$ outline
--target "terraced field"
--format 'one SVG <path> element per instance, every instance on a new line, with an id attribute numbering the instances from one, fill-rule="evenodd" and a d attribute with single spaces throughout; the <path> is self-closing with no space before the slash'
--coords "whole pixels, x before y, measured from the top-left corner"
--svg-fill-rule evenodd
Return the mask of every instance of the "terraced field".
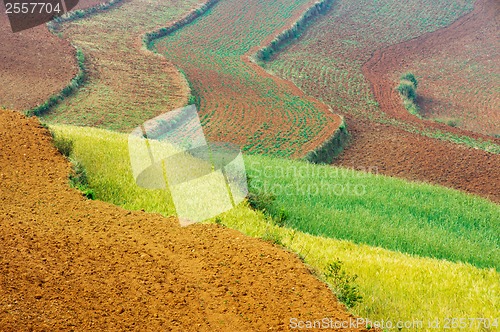
<path id="1" fill-rule="evenodd" d="M 339 259 L 346 265 L 345 273 L 358 275 L 356 282 L 364 299 L 350 310 L 356 314 L 373 320 L 412 321 L 421 319 L 426 322 L 445 317 L 474 317 L 495 318 L 498 312 L 500 256 L 500 244 L 498 239 L 500 206 L 485 199 L 446 188 L 364 173 L 355 170 L 254 155 L 247 155 L 245 161 L 247 170 L 252 179 L 250 190 L 260 198 L 275 195 L 275 200 L 263 199 L 260 204 L 268 212 L 254 211 L 245 203 L 211 221 L 284 246 L 296 252 L 336 290 L 333 280 L 325 276 L 327 264 Z M 170 216 L 176 212 L 168 191 L 149 191 L 136 187 L 129 163 L 128 140 L 127 135 L 100 129 L 65 126 L 53 126 L 56 136 L 74 140 L 73 157 L 86 166 L 89 182 L 98 199 L 116 204 L 130 210 L 144 210 Z M 479 326 L 473 325 L 466 331 L 485 331 Z M 426 329 L 414 327 L 403 331 L 421 331 Z M 438 331 L 450 331 L 443 326 Z"/>
<path id="2" fill-rule="evenodd" d="M 202 120 L 209 137 L 215 140 L 231 141 L 243 145 L 245 151 L 286 157 L 291 156 L 301 156 L 321 143 L 337 129 L 340 120 L 324 106 L 302 94 L 297 88 L 264 72 L 246 58 L 270 41 L 280 32 L 292 24 L 314 2 L 306 0 L 282 1 L 253 1 L 225 0 L 218 3 L 205 15 L 188 26 L 162 39 L 155 44 L 156 50 L 185 71 L 199 102 Z"/>
<path id="3" fill-rule="evenodd" d="M 330 13 L 320 19 L 306 31 L 299 42 L 293 44 L 267 65 L 267 69 L 285 78 L 292 80 L 307 93 L 321 99 L 336 111 L 346 116 L 349 130 L 353 135 L 351 145 L 337 161 L 338 165 L 361 167 L 378 167 L 380 172 L 384 174 L 435 183 L 483 195 L 499 201 L 498 184 L 500 163 L 498 142 L 490 142 L 491 137 L 464 131 L 442 124 L 423 121 L 407 113 L 392 86 L 385 85 L 372 90 L 370 84 L 385 74 L 387 68 L 383 67 L 376 71 L 368 71 L 365 65 L 375 53 L 378 57 L 374 62 L 385 56 L 383 50 L 392 44 L 402 42 L 447 25 L 473 9 L 473 1 L 446 1 L 440 2 L 415 0 L 402 2 L 391 0 L 375 1 L 340 1 L 335 3 Z M 392 58 L 394 67 L 400 64 L 403 71 L 404 58 Z M 469 146 L 497 153 L 495 155 L 463 147 Z M 485 4 L 494 5 L 494 1 L 479 1 L 478 6 Z M 450 140 L 465 146 L 450 144 L 445 140 Z M 458 24 L 469 19 L 463 16 Z"/>
<path id="4" fill-rule="evenodd" d="M 389 72 L 393 71 L 396 77 L 402 71 L 411 71 L 420 77 L 419 102 L 423 116 L 453 126 L 484 134 L 500 136 L 500 30 L 499 26 L 500 14 L 500 5 L 498 1 L 488 0 L 480 0 L 481 10 L 462 24 L 450 27 L 439 34 L 419 38 L 410 44 L 400 45 L 399 49 L 406 48 L 404 66 L 386 63 L 393 68 L 387 68 Z"/>
<path id="5" fill-rule="evenodd" d="M 369 82 L 365 79 L 362 70 L 363 64 L 368 61 L 375 50 L 413 38 L 447 25 L 466 13 L 472 10 L 473 0 L 459 1 L 445 1 L 419 0 L 403 1 L 385 0 L 373 1 L 363 0 L 357 1 L 337 0 L 329 13 L 308 29 L 299 42 L 292 45 L 285 52 L 281 53 L 269 64 L 268 69 L 285 78 L 292 80 L 306 92 L 323 100 L 340 112 L 372 118 L 376 115 L 381 116 L 381 112 L 371 91 Z"/>
<path id="6" fill-rule="evenodd" d="M 149 31 L 162 27 L 184 16 L 198 5 L 198 1 L 190 0 L 180 2 L 176 1 L 124 0 L 119 6 L 108 10 L 102 15 L 94 15 L 88 18 L 62 24 L 61 35 L 82 50 L 86 57 L 87 79 L 85 85 L 74 94 L 52 109 L 42 117 L 47 122 L 67 123 L 88 126 L 102 127 L 124 131 L 135 127 L 144 121 L 164 112 L 183 106 L 187 103 L 188 91 L 185 81 L 178 71 L 163 58 L 142 49 L 142 36 Z"/>
<path id="7" fill-rule="evenodd" d="M 0 2 L 0 9 L 0 57 L 0 107 L 20 111 L 25 111 L 43 103 L 52 95 L 59 93 L 77 73 L 77 66 L 75 58 L 75 51 L 68 41 L 60 38 L 50 33 L 45 25 L 40 26 L 17 33 L 12 33 L 3 2 Z M 76 9 L 85 9 L 105 1 L 103 0 L 80 0 Z"/>
<path id="8" fill-rule="evenodd" d="M 60 39 L 50 33 L 45 26 L 41 26 L 15 34 L 12 33 L 3 2 L 0 2 L 0 108 L 7 108 L 20 111 L 31 108 L 45 101 L 49 96 L 58 92 L 70 81 L 77 71 L 74 50 L 68 42 Z"/>

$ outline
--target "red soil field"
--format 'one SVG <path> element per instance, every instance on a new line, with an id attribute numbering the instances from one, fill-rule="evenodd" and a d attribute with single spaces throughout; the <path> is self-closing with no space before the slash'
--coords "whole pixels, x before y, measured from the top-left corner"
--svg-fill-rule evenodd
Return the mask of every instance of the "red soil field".
<path id="1" fill-rule="evenodd" d="M 230 142 L 243 146 L 245 151 L 283 157 L 303 157 L 308 151 L 313 150 L 334 134 L 341 123 L 341 118 L 335 114 L 324 104 L 306 95 L 291 82 L 271 75 L 248 58 L 271 41 L 280 33 L 291 26 L 315 2 L 311 1 L 274 2 L 230 0 L 217 3 L 210 12 L 191 25 L 184 28 L 170 36 L 159 40 L 155 45 L 158 52 L 186 72 L 187 76 L 200 100 L 200 113 L 207 136 L 213 140 Z"/>
<path id="2" fill-rule="evenodd" d="M 77 73 L 75 52 L 68 41 L 59 38 L 48 31 L 47 27 L 43 25 L 17 33 L 12 33 L 3 1 L 0 5 L 0 61 L 0 107 L 22 111 L 32 108 L 46 101 L 48 97 L 61 91 Z M 80 0 L 77 9 L 87 8 L 103 1 L 93 0 Z"/>
<path id="3" fill-rule="evenodd" d="M 410 114 L 403 106 L 400 96 L 395 90 L 394 72 L 401 73 L 406 58 L 415 53 L 424 58 L 428 55 L 419 49 L 423 38 L 434 40 L 431 45 L 437 47 L 462 35 L 461 26 L 467 27 L 466 31 L 480 31 L 491 16 L 491 10 L 480 10 L 485 6 L 494 6 L 496 2 L 481 0 L 470 14 L 458 19 L 456 23 L 420 37 L 425 30 L 409 24 L 399 12 L 411 14 L 407 6 L 398 1 L 385 1 L 389 5 L 389 14 L 380 13 L 376 16 L 371 12 L 379 7 L 357 8 L 356 2 L 340 1 L 335 4 L 330 13 L 311 26 L 299 41 L 277 56 L 274 63 L 270 64 L 272 70 L 296 82 L 307 94 L 320 98 L 346 117 L 347 127 L 352 135 L 352 141 L 335 163 L 342 166 L 367 169 L 377 167 L 381 174 L 438 184 L 487 197 L 496 202 L 500 202 L 500 156 L 474 149 L 430 138 L 404 130 L 398 126 L 407 124 L 420 130 L 436 129 L 458 135 L 499 142 L 492 137 L 429 121 L 421 120 Z M 422 2 L 427 13 L 434 5 L 430 2 Z M 380 16 L 380 21 L 366 23 L 366 19 L 372 19 Z M 382 124 L 388 120 L 396 120 L 394 125 Z M 471 16 L 477 16 L 471 23 L 464 24 Z M 373 94 L 380 106 L 373 104 Z M 364 64 L 363 71 L 356 69 Z M 412 38 L 409 42 L 397 42 Z M 441 8 L 442 14 L 449 11 Z"/>
<path id="4" fill-rule="evenodd" d="M 45 25 L 40 26 L 17 33 L 12 33 L 3 2 L 0 2 L 0 108 L 4 107 L 20 111 L 29 109 L 45 101 L 50 95 L 60 92 L 69 82 L 77 72 L 74 50 L 69 43 L 50 33 Z"/>
<path id="5" fill-rule="evenodd" d="M 458 130 L 447 126 L 426 121 L 420 121 L 409 113 L 402 105 L 402 101 L 395 89 L 398 83 L 400 74 L 406 71 L 412 71 L 421 78 L 418 91 L 420 97 L 417 101 L 426 116 L 431 116 L 435 108 L 441 109 L 437 115 L 446 118 L 464 119 L 463 127 L 480 133 L 493 134 L 500 133 L 500 97 L 498 90 L 500 71 L 500 38 L 498 23 L 500 16 L 500 3 L 495 0 L 478 0 L 473 11 L 447 27 L 406 42 L 394 45 L 377 51 L 364 67 L 364 73 L 371 83 L 374 93 L 384 112 L 396 118 L 442 129 L 463 135 L 492 140 L 492 138 L 484 135 L 475 135 L 468 131 Z M 481 80 L 481 76 L 485 72 L 494 73 L 490 78 L 490 82 Z M 483 70 L 474 71 L 469 66 L 479 67 Z M 467 61 L 469 69 L 462 68 Z"/>
<path id="6" fill-rule="evenodd" d="M 51 137 L 35 118 L 27 118 L 17 112 L 0 111 L 0 245 L 0 331 L 109 330 L 172 331 L 238 331 L 289 330 L 290 318 L 296 317 L 302 320 L 330 317 L 336 320 L 347 320 L 351 317 L 337 301 L 327 286 L 314 277 L 296 256 L 260 240 L 247 237 L 236 231 L 214 225 L 196 225 L 182 229 L 176 220 L 139 212 L 130 212 L 102 202 L 87 200 L 68 185 L 69 162 L 51 145 Z"/>

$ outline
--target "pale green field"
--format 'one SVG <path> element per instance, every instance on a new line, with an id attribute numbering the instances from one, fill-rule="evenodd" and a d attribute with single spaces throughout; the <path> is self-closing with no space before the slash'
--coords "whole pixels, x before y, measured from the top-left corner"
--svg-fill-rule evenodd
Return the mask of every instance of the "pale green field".
<path id="1" fill-rule="evenodd" d="M 432 258 L 426 258 L 343 240 L 312 235 L 284 227 L 278 227 L 271 218 L 252 210 L 245 203 L 219 217 L 218 222 L 251 236 L 265 238 L 281 244 L 303 257 L 306 263 L 321 274 L 329 263 L 340 259 L 349 273 L 358 275 L 357 283 L 364 299 L 362 303 L 352 309 L 355 314 L 375 321 L 390 320 L 395 324 L 399 321 L 418 320 L 423 322 L 424 330 L 428 321 L 441 320 L 441 330 L 448 330 L 444 326 L 446 317 L 485 318 L 497 318 L 500 307 L 500 275 L 494 268 L 482 269 L 467 263 L 458 263 Z M 150 191 L 138 188 L 135 184 L 130 167 L 126 135 L 97 129 L 62 126 L 52 126 L 53 130 L 61 136 L 70 137 L 75 143 L 72 157 L 80 161 L 87 169 L 90 184 L 98 199 L 110 202 L 132 210 L 144 210 L 171 216 L 174 211 L 169 193 L 162 191 Z M 461 209 L 469 208 L 475 213 L 495 213 L 499 206 L 480 198 L 443 188 L 411 183 L 374 175 L 370 180 L 374 186 L 378 184 L 394 198 L 401 193 L 401 186 L 405 187 L 404 197 L 414 196 L 415 200 L 409 200 L 400 209 L 403 214 L 415 211 L 414 218 L 418 217 L 421 199 L 430 192 L 435 199 L 441 193 L 447 193 L 444 198 L 453 198 L 448 206 L 436 204 L 443 207 L 443 215 L 460 206 L 460 202 L 468 204 Z M 258 167 L 272 166 L 272 162 L 281 163 L 282 167 L 289 167 L 295 162 L 284 160 L 274 160 L 261 157 L 246 157 L 247 171 L 254 174 Z M 373 216 L 377 222 L 383 222 L 382 209 L 369 202 L 367 195 L 362 217 L 368 220 Z M 367 179 L 366 174 L 349 173 L 352 181 Z M 491 250 L 492 262 L 498 262 L 498 245 Z M 477 326 L 470 326 L 466 331 L 481 331 Z M 495 241 L 488 235 L 484 235 L 484 241 Z M 345 207 L 349 210 L 348 198 L 345 198 Z M 472 228 L 482 226 L 480 221 L 477 225 L 468 225 Z M 449 231 L 454 227 L 461 228 L 457 223 Z M 459 209 L 457 213 L 465 211 Z"/>

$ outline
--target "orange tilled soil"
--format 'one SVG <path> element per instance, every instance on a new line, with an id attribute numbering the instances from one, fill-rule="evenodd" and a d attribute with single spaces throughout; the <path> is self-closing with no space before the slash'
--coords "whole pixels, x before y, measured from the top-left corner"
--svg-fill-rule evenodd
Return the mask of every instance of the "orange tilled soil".
<path id="1" fill-rule="evenodd" d="M 66 183 L 70 166 L 51 144 L 51 137 L 34 118 L 28 119 L 18 113 L 0 110 L 0 331 L 112 330 L 169 331 L 245 331 L 290 330 L 290 319 L 311 320 L 326 317 L 346 322 L 351 318 L 325 285 L 315 278 L 296 256 L 262 241 L 244 236 L 236 231 L 212 225 L 197 225 L 181 229 L 175 220 L 139 212 L 129 212 L 102 202 L 86 200 Z"/>

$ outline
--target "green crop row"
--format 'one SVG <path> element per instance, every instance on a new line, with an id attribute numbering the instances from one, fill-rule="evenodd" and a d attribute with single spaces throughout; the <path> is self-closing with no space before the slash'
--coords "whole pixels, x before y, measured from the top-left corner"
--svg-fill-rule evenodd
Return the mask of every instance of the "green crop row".
<path id="1" fill-rule="evenodd" d="M 356 283 L 363 300 L 352 309 L 356 315 L 374 320 L 411 321 L 415 320 L 432 321 L 449 317 L 478 317 L 493 319 L 498 315 L 498 298 L 500 293 L 499 272 L 494 269 L 480 269 L 468 263 L 455 263 L 440 259 L 421 257 L 380 248 L 389 245 L 415 240 L 412 251 L 427 256 L 448 256 L 449 260 L 473 262 L 477 265 L 498 266 L 498 226 L 499 206 L 481 198 L 437 186 L 415 183 L 353 170 L 308 164 L 303 162 L 252 156 L 245 156 L 245 163 L 256 187 L 259 179 L 268 182 L 268 187 L 279 184 L 286 186 L 291 183 L 292 176 L 296 173 L 301 184 L 309 185 L 310 192 L 323 180 L 346 187 L 348 183 L 367 186 L 365 195 L 332 195 L 332 190 L 309 197 L 293 187 L 279 193 L 275 187 L 275 197 L 267 200 L 271 205 L 265 213 L 251 210 L 245 203 L 213 220 L 248 235 L 262 238 L 284 246 L 297 253 L 320 275 L 327 275 L 327 266 L 340 259 L 348 273 L 358 275 Z M 110 202 L 131 210 L 143 210 L 169 216 L 176 213 L 170 194 L 166 191 L 141 189 L 135 184 L 130 167 L 127 135 L 99 129 L 64 126 L 51 127 L 58 137 L 72 140 L 74 144 L 72 157 L 85 166 L 90 186 L 98 199 Z M 275 208 L 284 209 L 284 223 L 290 227 L 278 227 L 279 219 L 267 217 Z M 351 233 L 353 241 L 337 240 L 347 233 Z M 472 326 L 466 331 L 482 331 L 481 326 Z M 369 242 L 378 244 L 370 246 L 353 242 Z M 442 326 L 434 331 L 448 331 Z M 409 331 L 423 331 L 415 326 Z M 295 224 L 300 217 L 303 225 Z M 313 235 L 328 232 L 328 236 Z M 335 227 L 339 232 L 330 232 Z"/>

